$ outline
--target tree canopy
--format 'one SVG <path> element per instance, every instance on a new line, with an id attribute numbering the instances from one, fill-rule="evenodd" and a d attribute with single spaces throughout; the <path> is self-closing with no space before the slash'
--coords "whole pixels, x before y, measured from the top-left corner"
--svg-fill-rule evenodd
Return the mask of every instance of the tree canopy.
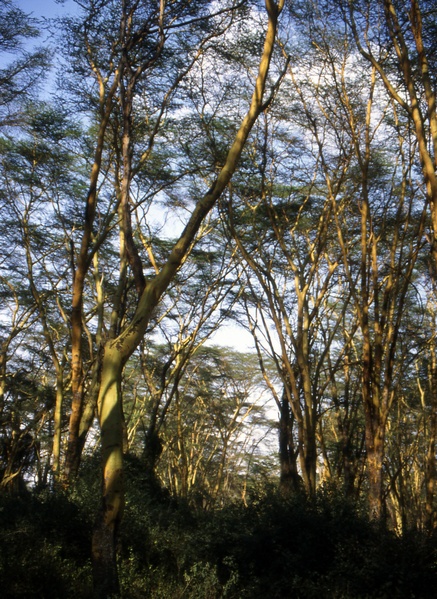
<path id="1" fill-rule="evenodd" d="M 248 531 L 258 521 L 261 531 L 274 510 L 323 520 L 324 510 L 346 509 L 359 535 L 385 530 L 387 545 L 415 531 L 432 540 L 437 526 L 436 469 L 437 405 L 436 305 L 437 241 L 437 153 L 435 4 L 427 1 L 228 0 L 221 2 L 182 0 L 74 0 L 75 9 L 56 19 L 39 20 L 23 11 L 18 0 L 6 0 L 0 8 L 0 498 L 43 510 L 53 502 L 85 523 L 94 597 L 121 596 L 139 564 L 135 542 L 151 570 L 164 558 L 139 538 L 130 545 L 125 535 L 134 521 L 151 532 L 158 509 L 177 527 L 172 505 L 183 506 L 198 518 L 203 513 L 232 519 L 232 509 L 242 510 Z M 200 570 L 187 554 L 176 568 L 193 596 L 257 596 L 264 583 L 254 577 L 252 592 L 237 550 L 207 562 L 225 550 L 206 533 L 208 548 Z M 138 585 L 138 596 L 169 596 Z M 371 590 L 333 596 L 383 596 Z M 90 480 L 98 503 L 85 490 Z M 126 547 L 134 555 L 129 573 Z M 240 349 L 243 336 L 252 346 Z"/>

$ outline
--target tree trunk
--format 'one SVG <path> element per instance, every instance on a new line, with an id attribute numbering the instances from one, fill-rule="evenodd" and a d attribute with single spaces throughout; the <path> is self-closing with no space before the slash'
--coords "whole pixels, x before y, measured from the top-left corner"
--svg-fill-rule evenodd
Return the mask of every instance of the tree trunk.
<path id="1" fill-rule="evenodd" d="M 70 322 L 71 326 L 71 372 L 72 402 L 69 426 L 68 441 L 63 474 L 63 484 L 67 487 L 77 474 L 80 462 L 83 445 L 79 439 L 84 402 L 82 340 L 83 328 L 82 317 L 85 280 L 96 249 L 90 250 L 98 196 L 98 180 L 100 175 L 105 136 L 112 109 L 113 99 L 118 87 L 121 69 L 117 68 L 111 86 L 107 93 L 106 98 L 101 87 L 100 106 L 102 116 L 96 144 L 93 166 L 91 170 L 89 187 L 86 202 L 84 225 L 84 230 L 76 265 L 73 275 L 73 292 Z"/>
<path id="2" fill-rule="evenodd" d="M 429 419 L 428 434 L 428 449 L 425 461 L 425 522 L 426 528 L 430 531 L 435 530 L 437 522 L 436 512 L 434 504 L 437 474 L 436 469 L 436 456 L 435 452 L 436 448 L 437 428 L 437 360 L 436 360 L 434 343 L 432 343 L 430 354 L 431 363 L 430 368 L 430 379 L 431 411 Z M 433 338 L 435 338 L 435 331 Z"/>
<path id="3" fill-rule="evenodd" d="M 94 598 L 99 599 L 105 599 L 119 596 L 119 586 L 116 559 L 116 541 L 118 529 L 122 516 L 124 504 L 123 459 L 123 418 L 121 398 L 121 381 L 122 365 L 121 354 L 114 344 L 107 344 L 104 351 L 102 367 L 100 392 L 98 402 L 98 412 L 101 431 L 103 481 L 102 482 L 102 504 L 96 520 L 93 535 L 92 552 L 94 587 Z"/>
<path id="4" fill-rule="evenodd" d="M 58 482 L 60 471 L 61 436 L 62 434 L 62 410 L 64 398 L 64 384 L 62 372 L 57 372 L 56 389 L 56 397 L 54 413 L 54 423 L 53 446 L 52 452 L 53 462 L 52 467 L 55 481 Z"/>
<path id="5" fill-rule="evenodd" d="M 124 507 L 123 456 L 123 440 L 124 422 L 122 408 L 121 387 L 122 369 L 142 340 L 153 312 L 180 267 L 188 255 L 202 223 L 229 183 L 236 168 L 250 132 L 259 115 L 268 106 L 263 101 L 265 87 L 276 36 L 277 20 L 282 9 L 283 1 L 266 0 L 266 9 L 269 17 L 263 52 L 249 110 L 244 118 L 227 155 L 226 161 L 215 182 L 203 198 L 199 200 L 178 240 L 174 245 L 165 264 L 156 276 L 147 282 L 138 302 L 133 318 L 117 338 L 107 342 L 103 351 L 98 407 L 98 413 L 101 431 L 103 481 L 101 509 L 94 528 L 92 551 L 95 599 L 100 599 L 120 596 L 116 562 L 116 538 Z"/>
<path id="6" fill-rule="evenodd" d="M 293 417 L 286 394 L 284 392 L 281 403 L 279 426 L 279 449 L 280 471 L 280 489 L 283 494 L 287 496 L 302 490 L 302 480 L 298 472 L 297 461 L 297 453 L 294 448 L 293 429 Z"/>
<path id="7" fill-rule="evenodd" d="M 367 457 L 366 461 L 368 476 L 369 493 L 368 498 L 369 513 L 372 520 L 377 521 L 381 520 L 383 513 L 383 470 L 384 448 L 384 435 L 385 427 L 379 422 L 377 417 L 371 414 L 371 410 L 368 405 L 365 406 L 366 418 L 366 453 Z"/>

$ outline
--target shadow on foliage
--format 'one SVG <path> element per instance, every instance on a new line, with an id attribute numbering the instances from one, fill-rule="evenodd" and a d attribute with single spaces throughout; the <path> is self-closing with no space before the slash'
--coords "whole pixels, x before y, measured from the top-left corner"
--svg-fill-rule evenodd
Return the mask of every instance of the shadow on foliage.
<path id="1" fill-rule="evenodd" d="M 321 493 L 311 503 L 302 496 L 285 498 L 272 489 L 256 492 L 246 508 L 237 503 L 212 512 L 191 509 L 186 503 L 172 499 L 146 471 L 140 459 L 128 457 L 126 463 L 127 503 L 119 542 L 119 567 L 124 599 L 220 599 L 257 599 L 261 597 L 300 599 L 432 599 L 437 587 L 436 558 L 437 539 L 412 531 L 400 538 L 368 521 L 364 512 L 327 491 Z M 99 498 L 99 481 L 95 478 L 96 462 L 84 466 L 76 488 L 69 495 L 46 493 L 19 499 L 0 495 L 0 587 L 4 598 L 87 598 L 91 596 L 91 576 L 90 553 L 92 523 Z"/>
<path id="2" fill-rule="evenodd" d="M 150 482 L 136 475 L 129 477 L 128 501 L 121 538 L 120 563 L 124 596 L 130 598 L 213 598 L 256 599 L 260 597 L 302 599 L 393 599 L 434 598 L 437 583 L 436 562 L 436 540 L 413 530 L 401 538 L 369 521 L 363 510 L 326 489 L 311 502 L 303 496 L 285 498 L 273 489 L 264 490 L 252 497 L 247 508 L 240 504 L 209 512 L 192 510 L 183 502 L 173 500 L 162 491 L 150 492 Z M 137 465 L 129 467 L 136 471 Z"/>
<path id="3" fill-rule="evenodd" d="M 38 495 L 19 498 L 8 495 L 0 495 L 0 581 L 1 595 L 3 599 L 40 597 L 46 599 L 64 599 L 70 597 L 90 597 L 91 576 L 90 553 L 91 533 L 90 523 L 85 520 L 83 510 L 64 495 L 40 494 Z"/>

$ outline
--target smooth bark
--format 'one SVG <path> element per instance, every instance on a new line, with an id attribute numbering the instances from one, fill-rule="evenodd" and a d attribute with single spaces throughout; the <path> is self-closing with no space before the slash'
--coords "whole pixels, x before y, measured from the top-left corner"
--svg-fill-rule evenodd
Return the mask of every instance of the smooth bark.
<path id="1" fill-rule="evenodd" d="M 260 113 L 265 109 L 264 91 L 276 37 L 277 21 L 283 5 L 282 0 L 278 3 L 266 0 L 268 23 L 257 79 L 249 110 L 244 118 L 217 179 L 202 199 L 197 203 L 186 226 L 163 267 L 155 277 L 148 281 L 139 299 L 135 313 L 131 321 L 117 338 L 107 342 L 103 351 L 100 388 L 98 402 L 98 412 L 101 431 L 103 482 L 102 505 L 96 524 L 93 537 L 93 553 L 95 597 L 104 598 L 119 595 L 119 589 L 115 559 L 117 530 L 121 521 L 124 503 L 123 458 L 123 416 L 121 390 L 121 378 L 124 365 L 142 340 L 153 311 L 188 254 L 202 222 L 226 188 L 236 168 L 249 134 Z"/>

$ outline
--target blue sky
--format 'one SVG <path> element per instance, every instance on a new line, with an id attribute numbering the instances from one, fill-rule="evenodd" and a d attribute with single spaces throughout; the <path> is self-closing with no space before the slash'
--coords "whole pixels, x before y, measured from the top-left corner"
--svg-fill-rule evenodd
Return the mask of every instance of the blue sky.
<path id="1" fill-rule="evenodd" d="M 73 0 L 68 0 L 63 4 L 56 3 L 55 0 L 16 0 L 16 5 L 28 14 L 31 14 L 36 17 L 53 17 L 68 13 L 74 5 Z"/>

